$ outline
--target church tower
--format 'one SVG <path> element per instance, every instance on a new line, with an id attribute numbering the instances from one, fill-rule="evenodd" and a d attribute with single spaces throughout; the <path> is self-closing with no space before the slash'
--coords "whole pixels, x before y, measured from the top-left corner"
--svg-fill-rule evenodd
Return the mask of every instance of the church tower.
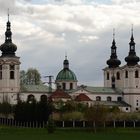
<path id="1" fill-rule="evenodd" d="M 140 110 L 140 65 L 138 63 L 140 60 L 138 56 L 136 54 L 135 48 L 135 44 L 133 34 L 133 28 L 132 28 L 130 41 L 129 46 L 129 52 L 127 57 L 125 57 L 125 60 L 127 64 L 126 65 L 122 67 L 122 71 L 124 79 L 123 78 L 124 96 L 125 101 L 131 105 L 132 106 L 131 109 L 132 111 L 136 111 Z"/>
<path id="2" fill-rule="evenodd" d="M 9 12 L 8 14 L 8 19 L 6 27 L 5 37 L 5 41 L 0 47 L 0 49 L 2 53 L 0 57 L 0 102 L 7 102 L 13 104 L 17 103 L 17 98 L 20 91 L 20 58 L 16 56 L 15 51 L 16 53 L 17 47 L 13 42 L 12 44 L 12 39 L 11 24 L 9 20 Z"/>
<path id="3" fill-rule="evenodd" d="M 121 62 L 117 57 L 117 49 L 115 39 L 115 34 L 113 30 L 113 39 L 111 49 L 111 55 L 109 60 L 107 60 L 106 64 L 109 66 L 104 69 L 104 86 L 107 87 L 113 87 L 111 88 L 119 87 L 121 83 L 120 84 L 121 78 L 121 74 L 119 64 L 120 66 Z"/>

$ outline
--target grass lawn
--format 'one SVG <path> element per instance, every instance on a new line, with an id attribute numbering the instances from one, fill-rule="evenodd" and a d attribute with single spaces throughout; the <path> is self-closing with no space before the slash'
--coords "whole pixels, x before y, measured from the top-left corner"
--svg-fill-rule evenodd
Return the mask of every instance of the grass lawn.
<path id="1" fill-rule="evenodd" d="M 138 140 L 140 137 L 140 129 L 111 129 L 105 132 L 98 132 L 95 134 L 91 132 L 85 130 L 81 130 L 81 131 L 77 129 L 66 130 L 56 130 L 54 134 L 48 134 L 46 129 L 38 129 L 20 128 L 0 127 L 0 140 L 48 140 L 46 139 L 51 140 Z"/>

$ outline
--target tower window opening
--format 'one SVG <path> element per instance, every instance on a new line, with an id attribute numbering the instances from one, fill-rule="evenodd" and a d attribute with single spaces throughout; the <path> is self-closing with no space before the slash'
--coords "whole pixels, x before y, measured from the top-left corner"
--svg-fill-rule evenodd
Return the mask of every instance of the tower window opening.
<path id="1" fill-rule="evenodd" d="M 0 65 L 0 70 L 2 70 L 2 65 Z"/>
<path id="2" fill-rule="evenodd" d="M 62 83 L 63 90 L 66 90 L 66 83 Z"/>
<path id="3" fill-rule="evenodd" d="M 14 79 L 15 76 L 14 71 L 10 71 L 10 79 Z"/>
<path id="4" fill-rule="evenodd" d="M 2 71 L 0 71 L 0 79 L 2 79 Z"/>
<path id="5" fill-rule="evenodd" d="M 120 80 L 120 72 L 117 72 L 116 77 L 117 75 L 117 80 Z"/>
<path id="6" fill-rule="evenodd" d="M 128 71 L 125 71 L 125 78 L 128 78 Z"/>
<path id="7" fill-rule="evenodd" d="M 139 78 L 139 73 L 137 69 L 135 72 L 135 78 Z"/>
<path id="8" fill-rule="evenodd" d="M 109 72 L 107 72 L 107 80 L 109 80 L 110 74 L 109 76 Z"/>
<path id="9" fill-rule="evenodd" d="M 70 90 L 74 89 L 73 88 L 73 83 L 70 83 Z"/>
<path id="10" fill-rule="evenodd" d="M 0 65 L 0 79 L 2 79 L 2 65 Z"/>

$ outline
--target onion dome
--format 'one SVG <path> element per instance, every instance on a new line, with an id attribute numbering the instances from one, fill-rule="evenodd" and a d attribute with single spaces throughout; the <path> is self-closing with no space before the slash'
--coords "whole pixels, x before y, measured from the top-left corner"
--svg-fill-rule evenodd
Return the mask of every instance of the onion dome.
<path id="1" fill-rule="evenodd" d="M 113 68 L 120 67 L 118 66 L 122 63 L 121 62 L 117 57 L 116 48 L 117 50 L 116 43 L 114 38 L 113 36 L 113 40 L 111 48 L 111 55 L 109 60 L 106 61 L 108 62 L 106 62 L 109 67 L 109 68 Z M 114 34 L 113 35 L 114 37 Z"/>
<path id="2" fill-rule="evenodd" d="M 0 47 L 1 52 L 2 50 L 2 56 L 11 56 L 9 57 L 13 56 L 11 57 L 15 56 L 15 53 L 17 49 L 17 46 L 13 43 L 12 42 L 12 35 L 11 28 L 11 24 L 9 20 L 9 13 L 8 15 L 8 19 L 5 35 L 5 41 Z"/>
<path id="3" fill-rule="evenodd" d="M 135 46 L 135 44 L 133 34 L 133 27 L 132 29 L 132 34 L 130 40 L 129 47 L 130 45 L 129 49 L 129 53 L 127 57 L 125 57 L 125 61 L 126 61 L 128 66 L 133 66 L 137 64 L 140 60 L 140 59 L 137 55 L 136 57 Z"/>
<path id="4" fill-rule="evenodd" d="M 77 79 L 75 73 L 70 70 L 69 67 L 69 61 L 67 59 L 67 57 L 66 57 L 63 63 L 63 68 L 58 74 L 56 78 L 56 81 L 65 81 L 63 80 L 68 81 L 77 81 Z"/>

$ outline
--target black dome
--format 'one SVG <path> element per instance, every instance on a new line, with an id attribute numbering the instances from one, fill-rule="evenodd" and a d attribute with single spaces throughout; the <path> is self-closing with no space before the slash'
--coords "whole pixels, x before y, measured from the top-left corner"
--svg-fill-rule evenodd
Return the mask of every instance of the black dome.
<path id="1" fill-rule="evenodd" d="M 12 34 L 11 30 L 10 26 L 11 28 L 11 22 L 10 24 L 9 19 L 7 23 L 7 28 L 5 34 L 5 43 L 3 43 L 0 47 L 1 52 L 2 50 L 2 56 L 11 56 L 9 57 L 14 56 L 15 56 L 15 53 L 17 49 L 17 46 L 13 43 L 12 42 Z"/>
<path id="2" fill-rule="evenodd" d="M 121 63 L 121 61 L 116 58 L 112 58 L 112 59 L 107 60 L 107 64 L 109 65 L 109 68 L 114 68 L 119 67 L 119 66 Z"/>
<path id="3" fill-rule="evenodd" d="M 108 62 L 106 62 L 109 67 L 109 68 L 113 68 L 120 67 L 118 66 L 122 63 L 121 62 L 117 57 L 116 49 L 117 49 L 115 40 L 114 38 L 112 43 L 111 50 L 111 55 L 109 60 L 106 61 Z"/>
<path id="4" fill-rule="evenodd" d="M 6 55 L 11 56 L 15 56 L 15 53 L 17 49 L 17 46 L 11 42 L 7 42 L 3 43 L 0 47 L 1 52 L 2 50 L 2 56 L 8 56 Z"/>
<path id="5" fill-rule="evenodd" d="M 129 54 L 126 58 L 125 56 L 125 61 L 126 61 L 128 66 L 132 66 L 137 65 L 140 60 L 140 59 L 137 55 L 136 57 L 135 46 L 135 44 L 133 35 L 133 31 L 132 33 L 129 45 L 130 46 L 129 50 L 130 48 L 129 53 Z"/>
<path id="6" fill-rule="evenodd" d="M 140 60 L 140 59 L 137 55 L 136 57 L 136 53 L 135 55 L 127 55 L 129 56 L 125 57 L 125 61 L 126 61 L 128 66 L 133 66 L 137 64 Z"/>

